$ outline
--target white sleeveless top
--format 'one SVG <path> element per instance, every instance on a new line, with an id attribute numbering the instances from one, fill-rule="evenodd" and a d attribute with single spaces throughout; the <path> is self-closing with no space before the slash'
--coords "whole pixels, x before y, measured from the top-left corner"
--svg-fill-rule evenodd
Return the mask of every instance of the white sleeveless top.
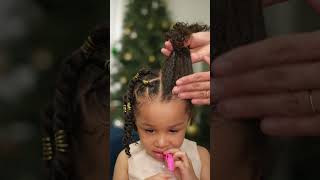
<path id="1" fill-rule="evenodd" d="M 149 177 L 157 174 L 158 173 L 162 172 L 166 169 L 164 163 L 157 160 L 150 156 L 143 147 L 143 145 L 138 140 L 138 144 L 134 143 L 130 144 L 130 150 L 131 156 L 128 160 L 128 172 L 129 180 L 142 180 Z M 189 139 L 184 139 L 182 146 L 180 148 L 181 151 L 186 152 L 187 155 L 191 161 L 196 175 L 200 180 L 201 165 L 201 162 L 200 157 L 198 151 L 196 142 L 188 140 Z M 171 179 L 175 180 L 175 178 Z"/>

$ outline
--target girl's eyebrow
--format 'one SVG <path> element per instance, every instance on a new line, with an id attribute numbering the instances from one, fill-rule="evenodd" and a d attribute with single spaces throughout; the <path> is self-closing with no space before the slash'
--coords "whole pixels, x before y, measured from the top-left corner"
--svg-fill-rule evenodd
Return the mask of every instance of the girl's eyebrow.
<path id="1" fill-rule="evenodd" d="M 183 125 L 185 122 L 181 122 L 176 124 L 175 124 L 169 127 L 174 127 Z"/>
<path id="2" fill-rule="evenodd" d="M 170 126 L 170 128 L 182 125 L 186 122 L 181 122 Z M 141 125 L 144 126 L 148 126 L 152 127 L 153 125 L 150 124 L 145 122 L 142 122 Z"/>
<path id="3" fill-rule="evenodd" d="M 141 125 L 146 126 L 153 126 L 153 125 L 143 122 L 142 121 Z"/>

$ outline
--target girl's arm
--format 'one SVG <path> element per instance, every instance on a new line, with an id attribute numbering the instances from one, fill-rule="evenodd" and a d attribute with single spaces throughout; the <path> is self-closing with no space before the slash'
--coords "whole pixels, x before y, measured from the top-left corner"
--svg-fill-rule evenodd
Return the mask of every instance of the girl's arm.
<path id="1" fill-rule="evenodd" d="M 207 149 L 203 147 L 199 146 L 198 145 L 198 150 L 201 162 L 201 170 L 200 179 L 203 180 L 210 180 L 210 155 Z"/>
<path id="2" fill-rule="evenodd" d="M 119 154 L 117 158 L 114 170 L 113 179 L 116 180 L 128 180 L 128 159 L 127 155 L 126 155 L 124 150 L 122 150 Z"/>

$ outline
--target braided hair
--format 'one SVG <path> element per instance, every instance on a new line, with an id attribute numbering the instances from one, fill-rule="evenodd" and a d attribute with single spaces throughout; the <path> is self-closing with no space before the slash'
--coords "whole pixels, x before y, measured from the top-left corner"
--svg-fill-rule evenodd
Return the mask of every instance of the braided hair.
<path id="1" fill-rule="evenodd" d="M 138 105 L 142 103 L 142 98 L 147 98 L 151 99 L 160 96 L 162 101 L 169 101 L 173 99 L 172 90 L 175 85 L 176 80 L 182 77 L 193 73 L 190 52 L 189 48 L 184 46 L 184 44 L 190 37 L 192 33 L 209 30 L 208 26 L 204 25 L 194 24 L 189 25 L 186 23 L 176 23 L 170 31 L 166 35 L 166 40 L 170 40 L 173 46 L 173 51 L 169 57 L 168 57 L 160 71 L 153 71 L 146 69 L 141 69 L 129 82 L 127 92 L 123 97 L 124 117 L 125 120 L 123 142 L 125 149 L 125 153 L 130 157 L 131 157 L 129 144 L 133 143 L 133 135 L 132 137 L 133 130 L 137 130 L 136 123 L 136 114 L 138 110 Z M 191 100 L 185 100 L 186 104 L 186 111 L 191 118 L 192 115 L 192 107 Z"/>
<path id="2" fill-rule="evenodd" d="M 79 124 L 81 111 L 79 107 L 78 93 L 82 87 L 79 79 L 85 74 L 86 76 L 86 82 L 90 88 L 88 91 L 96 91 L 96 89 L 102 89 L 105 91 L 105 95 L 101 99 L 101 106 L 105 106 L 109 102 L 107 90 L 109 89 L 109 54 L 107 50 L 109 46 L 109 27 L 105 24 L 96 27 L 90 34 L 88 38 L 82 46 L 73 52 L 70 56 L 66 57 L 60 68 L 56 84 L 53 100 L 47 107 L 43 115 L 43 124 L 42 133 L 44 137 L 43 140 L 44 155 L 46 175 L 51 180 L 64 180 L 77 179 L 75 169 L 73 144 L 79 133 Z M 59 140 L 60 144 L 56 145 Z"/>

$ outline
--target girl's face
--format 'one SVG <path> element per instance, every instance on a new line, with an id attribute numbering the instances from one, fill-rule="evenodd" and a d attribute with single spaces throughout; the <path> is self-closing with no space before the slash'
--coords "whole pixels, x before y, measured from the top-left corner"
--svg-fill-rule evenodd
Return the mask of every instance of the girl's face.
<path id="1" fill-rule="evenodd" d="M 180 148 L 183 142 L 185 135 L 186 130 L 188 125 L 189 115 L 186 111 L 186 103 L 181 100 L 175 99 L 165 102 L 157 99 L 153 99 L 139 104 L 139 111 L 136 116 L 136 124 L 139 136 L 142 143 L 148 154 L 158 160 L 163 160 L 163 152 L 169 149 L 174 148 Z"/>

